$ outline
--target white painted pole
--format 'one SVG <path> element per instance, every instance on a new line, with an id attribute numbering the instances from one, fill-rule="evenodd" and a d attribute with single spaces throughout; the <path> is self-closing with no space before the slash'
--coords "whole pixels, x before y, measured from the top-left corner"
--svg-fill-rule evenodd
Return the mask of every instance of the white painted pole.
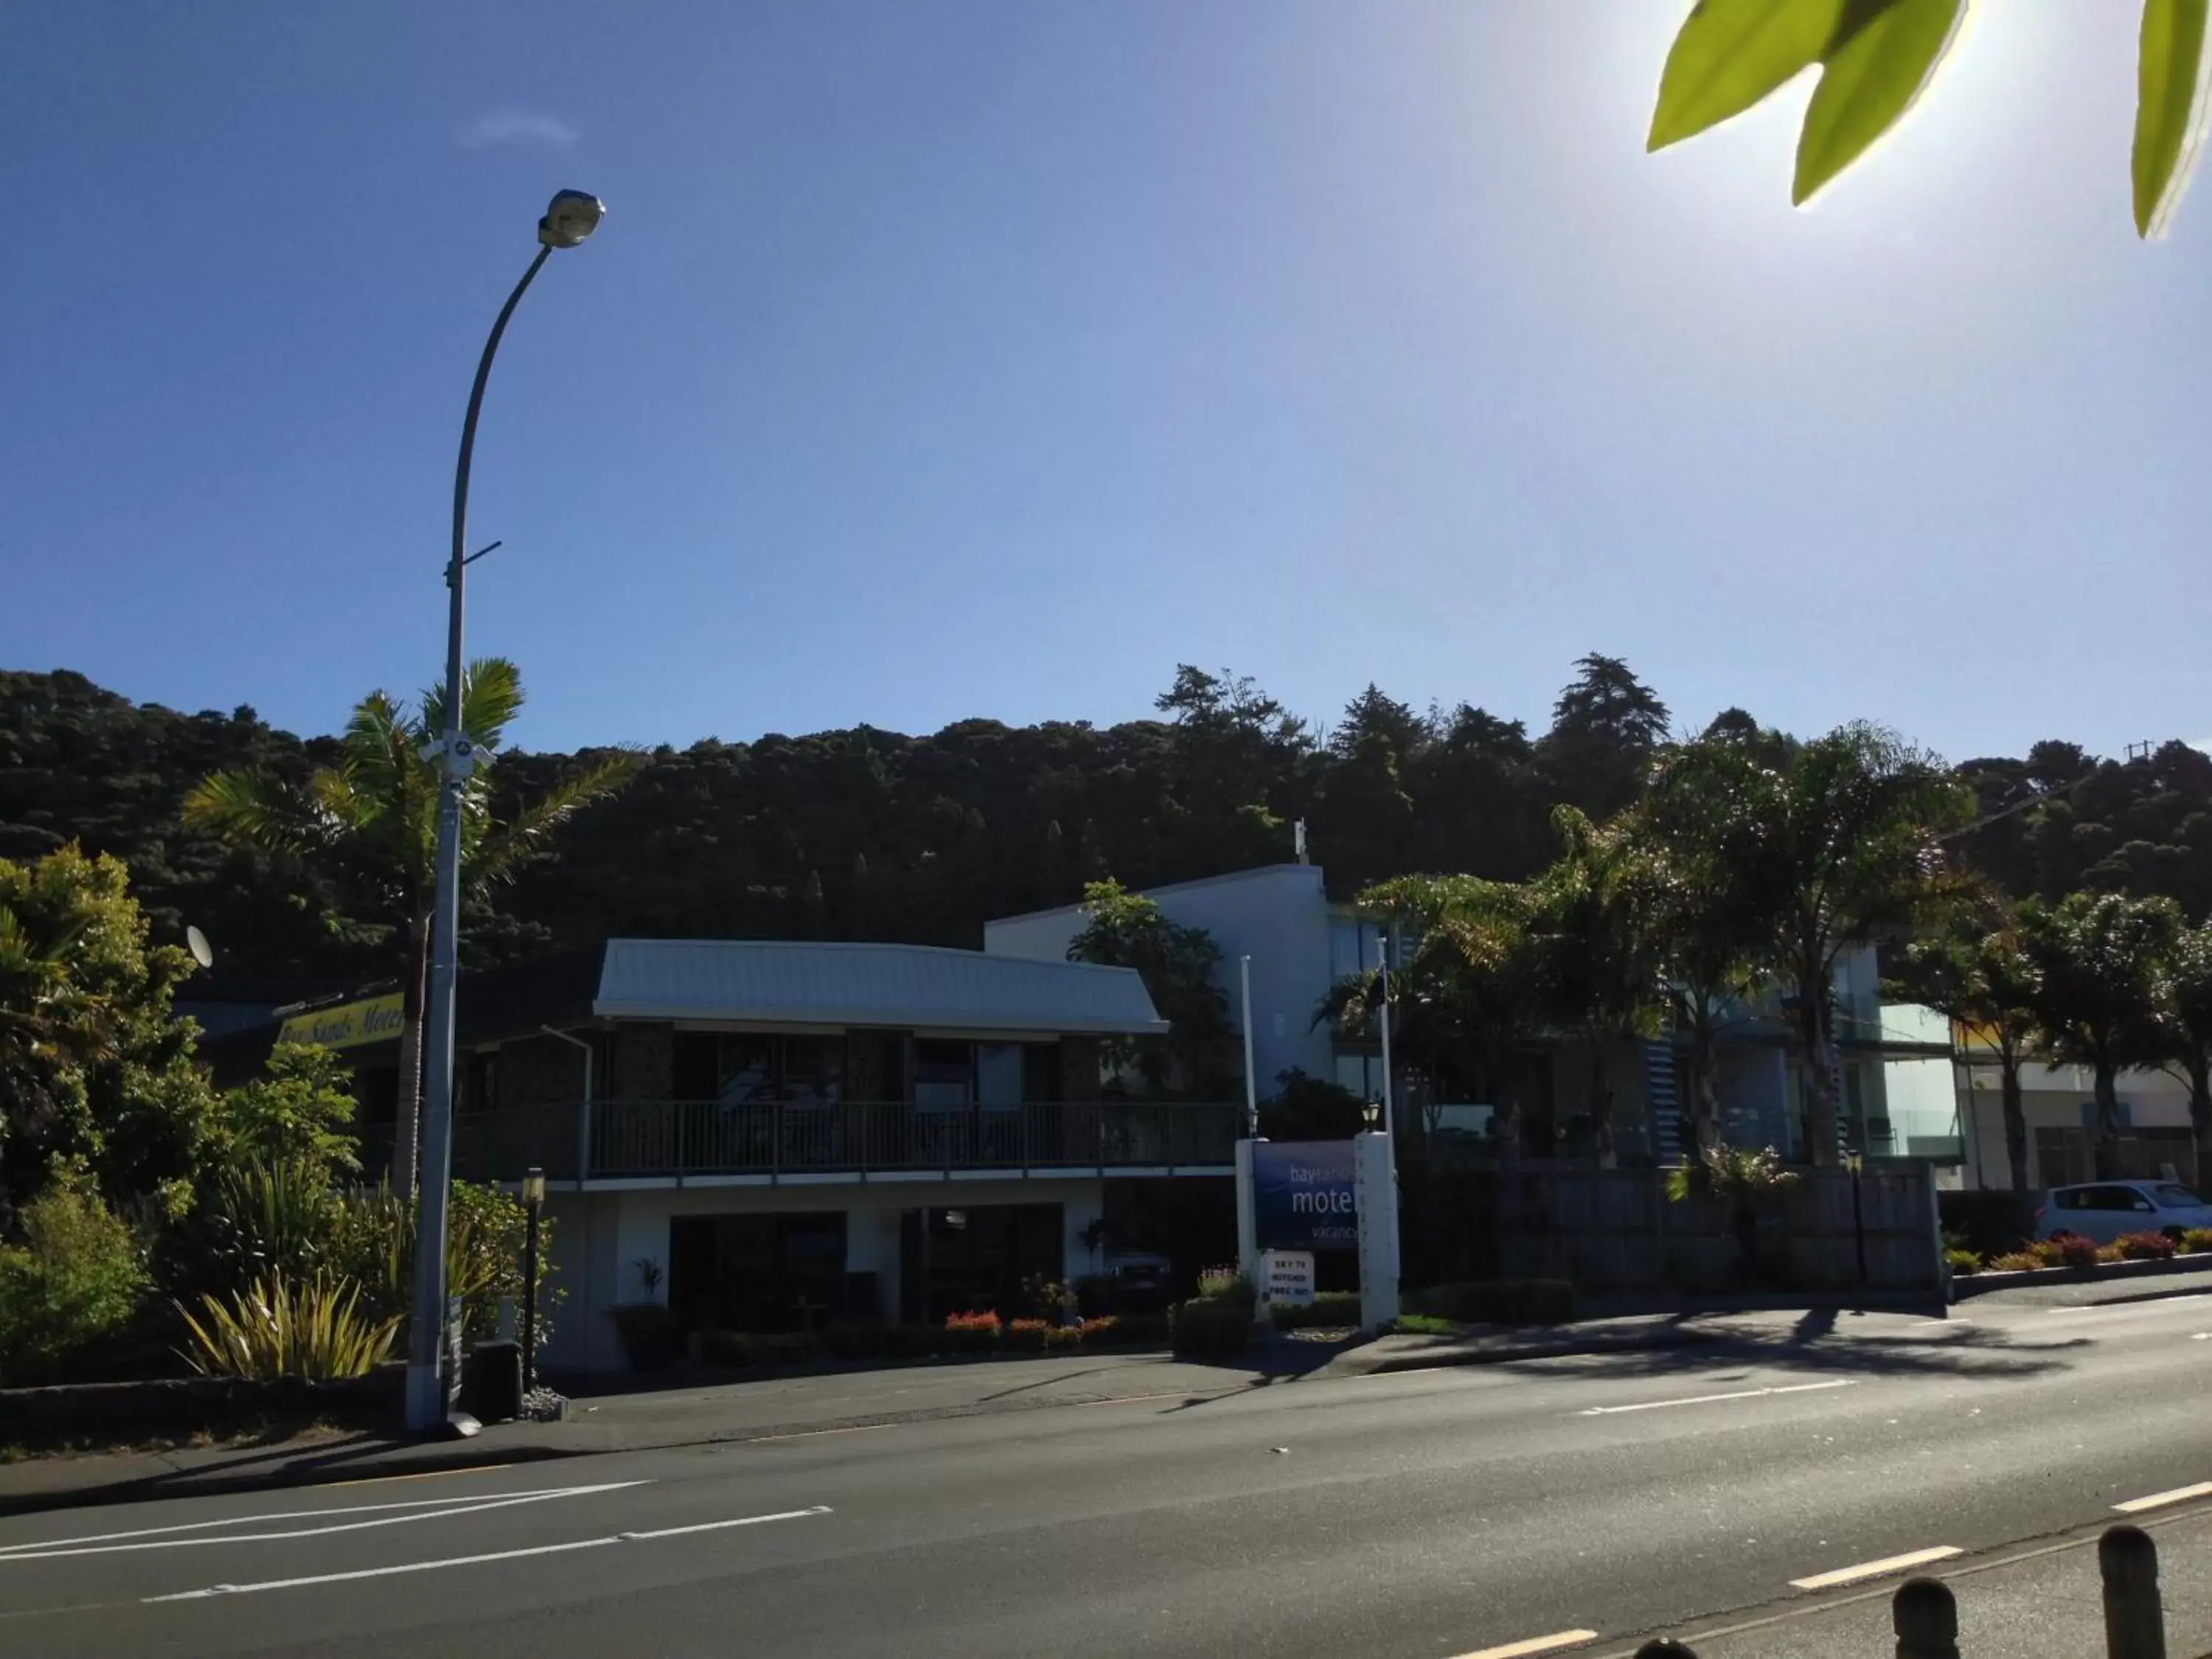
<path id="1" fill-rule="evenodd" d="M 1247 1138 L 1256 1138 L 1258 1131 L 1256 1082 L 1250 981 L 1250 957 L 1243 954 L 1239 959 L 1243 1046 L 1243 1065 L 1247 1111 L 1246 1133 Z"/>
<path id="2" fill-rule="evenodd" d="M 1387 931 L 1378 939 L 1379 985 L 1382 992 L 1380 1013 L 1382 1071 L 1381 1127 L 1385 1134 L 1394 1132 L 1393 1083 L 1391 1070 L 1390 1014 L 1389 1003 L 1389 936 Z"/>

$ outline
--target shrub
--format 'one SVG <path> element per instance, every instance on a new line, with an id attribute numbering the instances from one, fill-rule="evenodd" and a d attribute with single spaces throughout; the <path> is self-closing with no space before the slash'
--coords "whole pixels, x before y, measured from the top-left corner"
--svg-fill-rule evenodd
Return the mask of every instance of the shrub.
<path id="1" fill-rule="evenodd" d="M 126 1225 L 92 1194 L 64 1182 L 24 1208 L 21 1219 L 25 1244 L 0 1249 L 0 1384 L 15 1387 L 68 1380 L 93 1365 L 134 1317 L 149 1283 L 138 1249 Z"/>
<path id="2" fill-rule="evenodd" d="M 1017 1318 L 1007 1324 L 1004 1330 L 1004 1346 L 1010 1350 L 1041 1352 L 1047 1346 L 1048 1334 L 1053 1328 L 1045 1320 L 1031 1318 Z"/>
<path id="3" fill-rule="evenodd" d="M 1200 1299 L 1216 1299 L 1242 1297 L 1249 1301 L 1254 1292 L 1235 1267 L 1222 1266 L 1202 1269 L 1198 1277 L 1198 1296 Z"/>
<path id="4" fill-rule="evenodd" d="M 1414 1314 L 1402 1314 L 1394 1323 L 1393 1329 L 1401 1334 L 1449 1335 L 1456 1334 L 1462 1328 L 1454 1322 L 1431 1315 Z"/>
<path id="5" fill-rule="evenodd" d="M 1461 1323 L 1515 1325 L 1563 1323 L 1574 1318 L 1575 1292 L 1572 1284 L 1566 1280 L 1528 1279 L 1455 1282 L 1414 1292 L 1405 1298 L 1405 1311 L 1434 1316 Z"/>
<path id="6" fill-rule="evenodd" d="M 803 1331 L 759 1334 L 751 1339 L 758 1363 L 764 1365 L 787 1365 L 817 1363 L 824 1357 L 825 1350 L 822 1339 L 815 1333 Z"/>
<path id="7" fill-rule="evenodd" d="M 2009 1272 L 2040 1269 L 2053 1265 L 2031 1249 L 1999 1255 L 1990 1258 L 1986 1264 L 1986 1270 L 1992 1272 Z"/>
<path id="8" fill-rule="evenodd" d="M 1048 1351 L 1069 1351 L 1082 1348 L 1087 1340 L 1087 1321 L 1085 1324 L 1049 1326 L 1046 1331 L 1045 1346 Z"/>
<path id="9" fill-rule="evenodd" d="M 321 1276 L 302 1283 L 274 1273 L 228 1298 L 203 1295 L 198 1311 L 178 1306 L 192 1342 L 182 1356 L 200 1374 L 264 1380 L 294 1376 L 315 1382 L 364 1376 L 389 1355 L 399 1327 L 398 1318 L 374 1316 L 362 1308 L 359 1286 L 340 1285 Z"/>
<path id="10" fill-rule="evenodd" d="M 1117 1348 L 1158 1348 L 1169 1346 L 1170 1340 L 1170 1318 L 1167 1313 L 1134 1313 L 1085 1322 L 1086 1341 Z"/>
<path id="11" fill-rule="evenodd" d="M 696 1340 L 697 1352 L 702 1364 L 717 1368 L 740 1369 L 759 1364 L 757 1338 L 748 1334 L 720 1329 L 710 1329 L 699 1334 Z"/>
<path id="12" fill-rule="evenodd" d="M 2103 1257 L 2100 1248 L 2094 1241 L 2074 1235 L 2068 1235 L 2056 1240 L 2060 1263 L 2067 1267 L 2080 1268 L 2094 1266 Z"/>
<path id="13" fill-rule="evenodd" d="M 2212 1227 L 2185 1230 L 2181 1243 L 2181 1252 L 2188 1254 L 2212 1252 Z"/>
<path id="14" fill-rule="evenodd" d="M 1947 1261 L 1952 1273 L 1957 1275 L 1969 1275 L 1980 1271 L 1983 1258 L 1972 1249 L 1960 1248 L 1947 1248 L 1945 1254 Z"/>
<path id="15" fill-rule="evenodd" d="M 951 1314 L 945 1323 L 945 1352 L 968 1352 L 995 1350 L 1000 1344 L 1002 1325 L 996 1310 Z"/>
<path id="16" fill-rule="evenodd" d="M 1231 1296 L 1197 1297 L 1177 1305 L 1170 1314 L 1171 1348 L 1178 1355 L 1199 1358 L 1227 1358 L 1242 1352 L 1250 1340 L 1253 1322 L 1250 1309 Z"/>
<path id="17" fill-rule="evenodd" d="M 2175 1241 L 2161 1233 L 2139 1232 L 2124 1236 L 2117 1241 L 2115 1247 L 2119 1259 L 2125 1261 L 2169 1260 L 2176 1255 L 2178 1248 Z"/>
<path id="18" fill-rule="evenodd" d="M 1330 1292 L 1317 1294 L 1311 1304 L 1305 1305 L 1275 1305 L 1271 1310 L 1274 1328 L 1279 1331 L 1316 1328 L 1337 1328 L 1359 1326 L 1361 1322 L 1361 1299 L 1357 1292 Z"/>
<path id="19" fill-rule="evenodd" d="M 2075 1236 L 2062 1232 L 2050 1238 L 2033 1241 L 2024 1246 L 2024 1253 L 2032 1257 L 2038 1267 L 2051 1267 L 2064 1265 L 2064 1241 Z"/>

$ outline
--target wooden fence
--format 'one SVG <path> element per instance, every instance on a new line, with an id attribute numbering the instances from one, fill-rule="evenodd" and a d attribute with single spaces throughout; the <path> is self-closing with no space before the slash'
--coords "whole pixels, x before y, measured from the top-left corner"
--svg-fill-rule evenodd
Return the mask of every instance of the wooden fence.
<path id="1" fill-rule="evenodd" d="M 1943 1263 L 1932 1171 L 1923 1162 L 1869 1162 L 1857 1176 L 1841 1170 L 1806 1170 L 1776 1199 L 1753 1209 L 1749 1260 L 1733 1206 L 1710 1198 L 1668 1199 L 1666 1170 L 1531 1161 L 1510 1168 L 1407 1171 L 1403 1186 L 1407 1278 L 1416 1283 L 1468 1278 L 1565 1279 L 1592 1291 L 1717 1292 L 1756 1283 L 1800 1290 L 1942 1293 Z"/>

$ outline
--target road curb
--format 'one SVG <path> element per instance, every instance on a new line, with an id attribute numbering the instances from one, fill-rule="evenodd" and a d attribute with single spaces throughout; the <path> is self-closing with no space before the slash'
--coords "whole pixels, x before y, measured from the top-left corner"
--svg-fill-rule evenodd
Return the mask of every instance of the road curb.
<path id="1" fill-rule="evenodd" d="M 1960 1275 L 1953 1279 L 1954 1298 L 1960 1301 L 2003 1290 L 2073 1285 L 2087 1285 L 2191 1273 L 2203 1274 L 2212 1269 L 2212 1258 L 2202 1253 L 2167 1259 L 2112 1262 L 2086 1268 L 2064 1267 Z M 2148 1293 L 2147 1297 L 2109 1299 L 2148 1299 L 2154 1296 L 2191 1293 L 2188 1286 Z"/>

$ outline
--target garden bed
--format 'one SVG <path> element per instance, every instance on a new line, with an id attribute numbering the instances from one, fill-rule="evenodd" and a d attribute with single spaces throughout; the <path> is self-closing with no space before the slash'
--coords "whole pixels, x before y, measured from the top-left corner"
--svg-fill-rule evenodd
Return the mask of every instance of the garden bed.
<path id="1" fill-rule="evenodd" d="M 2090 1264 L 1978 1271 L 1954 1274 L 1954 1298 L 2030 1285 L 2094 1282 L 2156 1277 L 2185 1273 L 2212 1271 L 2212 1251 L 2179 1252 L 2164 1258 L 2103 1260 Z"/>
<path id="2" fill-rule="evenodd" d="M 276 1424 L 327 1423 L 346 1426 L 388 1425 L 398 1420 L 404 1394 L 404 1364 L 389 1364 L 366 1376 L 323 1383 L 290 1377 L 270 1381 L 200 1376 L 0 1389 L 0 1445 L 28 1448 L 153 1441 L 187 1441 L 202 1437 L 226 1437 Z"/>

